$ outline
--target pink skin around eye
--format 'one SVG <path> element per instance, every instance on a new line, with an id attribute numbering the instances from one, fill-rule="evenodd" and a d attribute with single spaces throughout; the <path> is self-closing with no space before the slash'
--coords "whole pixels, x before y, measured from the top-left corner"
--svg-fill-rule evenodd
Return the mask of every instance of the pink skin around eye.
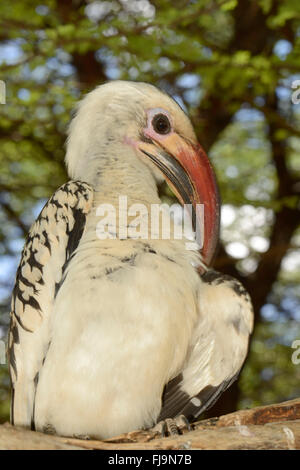
<path id="1" fill-rule="evenodd" d="M 136 150 L 138 150 L 138 142 L 127 136 L 125 136 L 124 139 L 124 143 L 132 147 Z"/>
<path id="2" fill-rule="evenodd" d="M 156 109 L 151 109 L 147 111 L 147 126 L 144 130 L 144 134 L 145 136 L 159 141 L 160 140 L 164 140 L 165 138 L 171 136 L 169 135 L 173 133 L 173 126 L 172 119 L 170 115 L 167 111 L 162 108 L 154 108 Z M 169 121 L 171 125 L 171 131 L 167 134 L 161 135 L 163 134 L 158 134 L 153 128 L 152 123 L 153 117 L 158 114 L 163 114 L 168 117 Z"/>
<path id="3" fill-rule="evenodd" d="M 143 129 L 144 133 L 145 136 L 155 140 L 157 141 L 164 140 L 165 138 L 170 136 L 173 132 L 172 118 L 171 117 L 167 111 L 161 108 L 154 108 L 156 109 L 151 109 L 147 110 L 147 126 Z M 158 114 L 163 114 L 167 116 L 171 125 L 171 131 L 167 134 L 163 135 L 156 132 L 154 130 L 152 126 L 152 121 L 155 115 L 157 115 Z M 125 136 L 124 139 L 124 143 L 138 150 L 139 142 L 131 138 L 132 137 Z"/>

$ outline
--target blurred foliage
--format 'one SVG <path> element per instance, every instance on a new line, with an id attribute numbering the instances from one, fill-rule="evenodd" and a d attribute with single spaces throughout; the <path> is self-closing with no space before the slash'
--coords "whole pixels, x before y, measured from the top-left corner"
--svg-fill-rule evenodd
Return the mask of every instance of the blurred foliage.
<path id="1" fill-rule="evenodd" d="M 9 421 L 10 405 L 10 389 L 9 378 L 8 374 L 7 367 L 6 367 L 2 365 L 0 367 L 0 385 L 1 383 L 0 392 L 0 415 L 1 419 L 0 422 L 2 422 Z"/>
<path id="2" fill-rule="evenodd" d="M 258 326 L 252 345 L 248 360 L 244 368 L 240 381 L 240 385 L 242 392 L 242 398 L 239 407 L 243 408 L 275 403 L 284 401 L 290 398 L 296 398 L 296 391 L 299 391 L 300 375 L 300 364 L 294 364 L 291 359 L 294 351 L 291 347 L 293 336 L 291 332 L 294 328 L 299 331 L 299 325 L 294 321 L 282 322 L 268 324 L 265 321 Z"/>
<path id="3" fill-rule="evenodd" d="M 249 356 L 238 385 L 222 401 L 222 411 L 229 411 L 237 406 L 250 406 L 283 400 L 300 395 L 300 367 L 291 363 L 291 342 L 300 337 L 300 255 L 300 210 L 299 205 L 300 183 L 300 104 L 292 104 L 292 83 L 300 78 L 300 6 L 298 0 L 110 0 L 103 1 L 56 0 L 2 0 L 0 7 L 0 79 L 6 82 L 6 105 L 0 105 L 0 318 L 2 326 L 0 333 L 4 338 L 8 323 L 9 298 L 24 236 L 46 198 L 67 178 L 63 162 L 66 130 L 75 103 L 87 91 L 109 79 L 127 79 L 151 82 L 169 92 L 191 115 L 199 140 L 209 153 L 216 169 L 223 203 L 221 244 L 216 263 L 217 268 L 242 280 L 252 297 L 256 314 L 256 328 Z M 8 379 L 6 369 L 0 365 L 0 421 L 8 417 Z"/>

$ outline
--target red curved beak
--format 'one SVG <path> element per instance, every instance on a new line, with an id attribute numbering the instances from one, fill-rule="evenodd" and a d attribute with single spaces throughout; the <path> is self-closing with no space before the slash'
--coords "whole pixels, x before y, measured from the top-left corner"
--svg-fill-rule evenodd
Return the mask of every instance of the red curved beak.
<path id="1" fill-rule="evenodd" d="M 140 150 L 154 161 L 155 164 L 160 168 L 169 184 L 182 204 L 192 204 L 193 208 L 193 225 L 196 232 L 196 240 L 200 247 L 203 261 L 206 265 L 210 265 L 212 261 L 216 250 L 219 237 L 220 213 L 219 193 L 214 172 L 207 155 L 199 144 L 194 144 L 186 140 L 174 132 L 170 136 L 166 136 L 163 141 L 155 142 L 156 145 L 145 143 L 140 146 Z M 197 233 L 200 229 L 201 234 Z"/>

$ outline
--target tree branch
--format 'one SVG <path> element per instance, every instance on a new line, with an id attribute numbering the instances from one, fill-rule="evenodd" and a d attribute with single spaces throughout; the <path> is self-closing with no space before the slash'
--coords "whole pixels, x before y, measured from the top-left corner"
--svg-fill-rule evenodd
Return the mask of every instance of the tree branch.
<path id="1" fill-rule="evenodd" d="M 68 450 L 81 449 L 114 451 L 119 450 L 161 450 L 228 449 L 300 449 L 300 398 L 280 404 L 260 407 L 249 410 L 242 410 L 226 416 L 198 422 L 193 425 L 193 430 L 180 435 L 162 438 L 149 431 L 135 431 L 102 441 L 98 440 L 85 440 L 47 435 L 12 426 L 8 424 L 0 426 L 0 448 L 13 450 L 63 449 Z"/>

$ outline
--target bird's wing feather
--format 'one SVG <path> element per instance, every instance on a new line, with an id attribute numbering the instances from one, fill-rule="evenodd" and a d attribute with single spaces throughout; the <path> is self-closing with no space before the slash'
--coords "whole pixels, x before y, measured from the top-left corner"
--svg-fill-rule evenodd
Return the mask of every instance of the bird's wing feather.
<path id="1" fill-rule="evenodd" d="M 253 326 L 253 310 L 249 295 L 240 283 L 233 278 L 213 271 L 209 271 L 200 278 L 198 310 L 199 314 L 198 321 L 194 331 L 190 347 L 182 372 L 167 384 L 164 391 L 161 411 L 157 421 L 183 414 L 192 421 L 216 402 L 219 397 L 237 378 L 247 354 L 249 339 Z"/>
<path id="2" fill-rule="evenodd" d="M 30 229 L 22 254 L 20 263 L 17 271 L 15 285 L 12 296 L 11 317 L 8 345 L 8 355 L 12 389 L 11 418 L 12 423 L 30 427 L 33 419 L 35 387 L 39 371 L 41 367 L 51 340 L 50 333 L 51 313 L 55 296 L 62 280 L 65 266 L 77 247 L 84 230 L 86 217 L 91 208 L 93 197 L 93 190 L 87 183 L 76 181 L 70 181 L 58 189 L 47 202 L 36 221 Z"/>

